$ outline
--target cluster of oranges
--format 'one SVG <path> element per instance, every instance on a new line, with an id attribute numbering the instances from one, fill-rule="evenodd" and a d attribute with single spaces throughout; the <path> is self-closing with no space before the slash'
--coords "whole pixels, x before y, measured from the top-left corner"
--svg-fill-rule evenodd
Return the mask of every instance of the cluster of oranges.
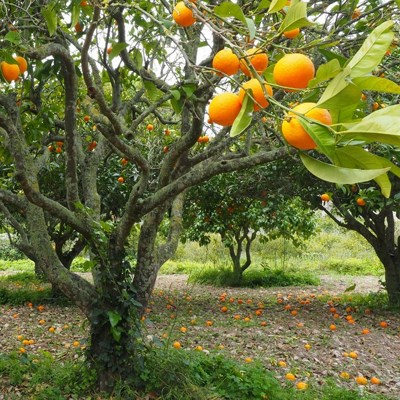
<path id="1" fill-rule="evenodd" d="M 13 57 L 16 62 L 17 63 L 9 63 L 3 60 L 0 64 L 0 68 L 4 78 L 6 80 L 9 82 L 16 81 L 18 80 L 20 75 L 22 75 L 26 70 L 27 72 L 28 65 L 26 59 L 21 56 L 13 56 Z"/>
<path id="2" fill-rule="evenodd" d="M 246 91 L 251 90 L 251 96 L 254 102 L 254 112 L 269 107 L 268 97 L 272 97 L 273 91 L 269 84 L 259 79 L 268 66 L 268 55 L 261 49 L 254 47 L 246 51 L 245 57 L 239 58 L 230 48 L 225 48 L 217 53 L 213 58 L 212 67 L 221 76 L 233 76 L 240 70 L 251 79 L 243 84 L 238 94 L 227 92 L 216 95 L 211 101 L 209 108 L 209 122 L 226 127 L 231 126 L 239 114 L 241 109 Z M 332 119 L 328 110 L 317 108 L 315 103 L 303 103 L 294 108 L 282 125 L 282 133 L 287 143 L 301 150 L 309 150 L 314 149 L 318 146 L 302 126 L 298 119 L 298 114 L 327 125 L 332 125 Z M 310 80 L 314 78 L 315 70 L 313 62 L 305 55 L 298 53 L 284 55 L 276 64 L 273 70 L 274 82 L 288 92 L 296 91 L 306 88 Z M 193 9 L 186 6 L 184 2 L 180 1 L 176 5 L 173 11 L 173 19 L 179 26 L 186 27 L 193 25 L 196 21 Z M 299 27 L 283 33 L 286 38 L 292 39 L 298 36 L 300 32 Z M 260 77 L 253 77 L 254 70 Z"/>

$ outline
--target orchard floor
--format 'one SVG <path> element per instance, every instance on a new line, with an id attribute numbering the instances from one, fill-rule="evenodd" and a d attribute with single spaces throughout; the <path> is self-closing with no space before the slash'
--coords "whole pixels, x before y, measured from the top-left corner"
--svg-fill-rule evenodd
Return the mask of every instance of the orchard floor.
<path id="1" fill-rule="evenodd" d="M 260 361 L 280 379 L 283 386 L 295 385 L 285 379 L 285 373 L 292 372 L 298 381 L 306 381 L 310 386 L 317 387 L 329 379 L 344 387 L 383 394 L 392 399 L 400 399 L 400 314 L 380 306 L 373 302 L 366 304 L 359 301 L 359 294 L 376 293 L 380 287 L 377 277 L 367 277 L 322 276 L 320 286 L 259 289 L 217 288 L 209 286 L 187 284 L 187 275 L 160 275 L 144 323 L 144 333 L 148 340 L 157 338 L 170 347 L 175 340 L 181 343 L 182 349 L 172 351 L 194 351 L 198 345 L 205 351 L 217 351 L 243 361 L 247 358 Z M 46 305 L 41 312 L 34 303 L 33 307 L 0 306 L 0 354 L 24 347 L 28 353 L 35 354 L 45 349 L 58 359 L 79 357 L 87 342 L 87 325 L 82 314 L 75 307 Z M 354 380 L 359 374 L 369 379 L 374 376 L 381 380 L 380 386 L 370 383 L 360 388 Z M 23 346 L 17 335 L 34 340 L 33 344 Z M 351 377 L 345 380 L 339 375 L 346 371 Z M 347 293 L 343 292 L 355 282 L 355 289 Z M 347 356 L 354 351 L 358 358 Z M 0 376 L 0 399 L 3 388 Z M 382 321 L 387 322 L 387 327 L 380 326 Z M 280 366 L 280 361 L 284 361 L 286 365 Z M 330 328 L 334 323 L 336 330 Z"/>

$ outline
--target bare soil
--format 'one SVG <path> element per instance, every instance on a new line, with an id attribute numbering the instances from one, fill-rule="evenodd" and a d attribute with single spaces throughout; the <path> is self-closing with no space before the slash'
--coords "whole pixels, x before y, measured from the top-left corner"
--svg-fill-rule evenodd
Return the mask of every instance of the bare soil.
<path id="1" fill-rule="evenodd" d="M 359 293 L 375 293 L 382 289 L 377 277 L 321 276 L 321 286 L 265 288 L 261 289 L 227 288 L 188 284 L 186 275 L 159 275 L 153 297 L 144 325 L 147 340 L 157 337 L 169 347 L 175 339 L 181 342 L 183 350 L 190 351 L 200 345 L 206 351 L 218 351 L 242 361 L 247 357 L 260 361 L 281 380 L 283 386 L 294 384 L 285 380 L 285 374 L 292 371 L 298 380 L 307 381 L 310 386 L 316 387 L 323 384 L 329 379 L 344 387 L 382 394 L 391 399 L 400 399 L 400 314 L 377 304 L 361 304 L 351 300 Z M 35 354 L 44 349 L 59 358 L 77 357 L 87 344 L 88 334 L 83 315 L 74 306 L 65 307 L 46 305 L 41 312 L 35 305 L 18 307 L 6 305 L 0 307 L 0 353 L 19 349 L 22 345 L 17 335 L 34 340 L 34 344 L 25 347 L 28 353 Z M 361 374 L 368 379 L 376 375 L 381 381 L 380 385 L 369 384 L 360 389 L 354 379 Z M 349 372 L 350 379 L 340 378 L 340 372 Z M 353 291 L 344 293 L 352 284 L 356 285 Z M 358 358 L 352 358 L 347 355 L 354 351 Z M 284 361 L 287 366 L 280 367 L 278 361 Z M 382 320 L 389 325 L 385 328 L 380 325 Z M 336 325 L 336 330 L 329 329 L 332 324 Z M 226 312 L 220 311 L 223 306 L 227 308 Z M 353 322 L 347 322 L 351 314 Z M 74 346 L 75 341 L 79 341 L 79 346 Z M 48 330 L 54 326 L 54 333 Z M 311 346 L 308 350 L 306 344 Z"/>

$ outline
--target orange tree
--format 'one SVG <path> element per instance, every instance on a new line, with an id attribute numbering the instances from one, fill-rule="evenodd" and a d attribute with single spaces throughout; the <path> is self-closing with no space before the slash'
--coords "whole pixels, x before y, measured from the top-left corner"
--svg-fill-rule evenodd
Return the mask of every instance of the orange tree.
<path id="1" fill-rule="evenodd" d="M 118 377 L 136 376 L 132 369 L 140 364 L 140 356 L 149 343 L 141 335 L 140 317 L 148 302 L 160 267 L 175 251 L 181 229 L 184 191 L 219 174 L 246 169 L 294 154 L 297 150 L 286 146 L 280 132 L 282 122 L 292 100 L 316 103 L 316 108 L 329 109 L 333 125 L 326 125 L 298 113 L 285 118 L 297 118 L 315 144 L 314 153 L 300 152 L 301 160 L 319 178 L 340 183 L 376 180 L 384 196 L 389 196 L 390 182 L 387 174 L 397 172 L 392 163 L 364 150 L 363 144 L 376 141 L 398 146 L 399 105 L 390 106 L 366 116 L 356 113 L 362 90 L 399 92 L 398 84 L 376 74 L 382 59 L 392 43 L 398 9 L 395 2 L 371 2 L 380 13 L 368 20 L 368 6 L 364 6 L 364 26 L 357 25 L 362 16 L 352 19 L 352 10 L 338 1 L 326 10 L 324 2 L 314 2 L 308 10 L 305 2 L 280 0 L 241 3 L 206 1 L 172 3 L 164 0 L 120 3 L 96 0 L 85 2 L 74 0 L 24 2 L 13 0 L 0 4 L 0 55 L 2 76 L 0 102 L 0 156 L 7 172 L 1 176 L 0 200 L 3 214 L 23 219 L 17 231 L 49 279 L 85 313 L 91 328 L 89 359 L 98 373 L 99 387 L 110 390 Z M 85 241 L 93 261 L 93 285 L 64 268 L 47 229 L 48 218 L 68 227 Z M 222 48 L 230 48 L 239 60 L 239 70 L 233 76 L 213 67 L 212 59 Z M 140 225 L 135 266 L 126 261 L 126 243 L 132 228 Z M 59 189 L 54 197 L 48 177 L 54 157 L 63 158 L 62 173 L 56 178 Z M 286 53 L 296 54 L 297 70 L 274 69 Z M 170 219 L 169 230 L 165 243 L 156 242 L 158 230 L 167 214 Z M 115 181 L 109 178 L 108 170 L 120 162 L 121 172 Z M 300 27 L 300 34 L 291 40 L 282 34 Z M 122 199 L 109 195 L 117 190 L 123 184 Z M 316 48 L 321 49 L 314 60 L 305 56 Z M 362 154 L 355 163 L 352 157 L 355 148 Z M 259 84 L 244 84 L 249 78 L 258 80 Z M 264 128 L 259 127 L 264 114 L 267 119 Z M 114 208 L 105 212 L 105 201 Z"/>
<path id="2" fill-rule="evenodd" d="M 293 197 L 290 192 L 287 196 L 284 187 L 291 184 L 288 179 L 276 181 L 274 167 L 270 168 L 259 167 L 257 172 L 251 170 L 239 173 L 219 175 L 200 185 L 190 189 L 186 195 L 183 216 L 184 225 L 183 240 L 198 241 L 200 245 L 207 245 L 210 241 L 210 233 L 219 234 L 224 245 L 229 251 L 233 269 L 232 284 L 239 285 L 242 279 L 243 273 L 252 264 L 251 251 L 251 245 L 257 237 L 262 242 L 282 237 L 291 241 L 297 246 L 301 244 L 301 240 L 309 237 L 313 233 L 314 223 L 312 216 L 313 212 L 299 197 Z M 254 181 L 255 176 L 259 177 L 265 185 L 260 189 L 261 182 Z"/>

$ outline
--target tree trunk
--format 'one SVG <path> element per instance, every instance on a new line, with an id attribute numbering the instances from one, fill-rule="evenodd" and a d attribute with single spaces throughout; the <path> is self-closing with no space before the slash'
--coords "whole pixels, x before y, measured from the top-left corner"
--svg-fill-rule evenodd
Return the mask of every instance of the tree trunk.
<path id="1" fill-rule="evenodd" d="M 400 306 L 400 259 L 394 255 L 389 254 L 386 248 L 375 248 L 376 253 L 383 265 L 385 270 L 385 287 L 387 291 L 388 295 L 389 303 L 394 306 Z"/>
<path id="2" fill-rule="evenodd" d="M 235 254 L 235 249 L 234 245 L 229 245 L 229 250 L 232 262 L 233 270 L 233 285 L 238 285 L 241 283 L 243 276 L 243 272 L 242 267 L 240 262 L 241 254 L 241 246 L 237 246 L 240 247 L 240 251 L 238 247 L 238 250 Z"/>

